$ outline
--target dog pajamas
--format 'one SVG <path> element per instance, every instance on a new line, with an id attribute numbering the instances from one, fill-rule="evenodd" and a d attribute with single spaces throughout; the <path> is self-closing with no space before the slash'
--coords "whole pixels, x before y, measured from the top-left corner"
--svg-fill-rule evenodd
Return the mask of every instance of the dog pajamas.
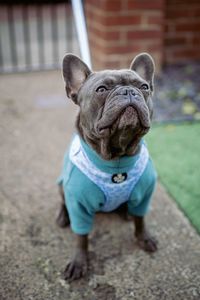
<path id="1" fill-rule="evenodd" d="M 73 139 L 69 150 L 65 155 L 63 169 L 62 173 L 58 180 L 58 184 L 62 185 L 64 190 L 66 206 L 68 210 L 72 231 L 82 235 L 91 232 L 95 213 L 100 211 L 107 212 L 113 211 L 123 203 L 127 202 L 128 206 L 128 214 L 136 216 L 143 216 L 148 212 L 150 205 L 150 201 L 155 187 L 157 175 L 147 149 L 145 143 L 141 140 L 139 153 L 133 156 L 125 156 L 118 159 L 108 161 L 103 159 L 76 134 Z"/>

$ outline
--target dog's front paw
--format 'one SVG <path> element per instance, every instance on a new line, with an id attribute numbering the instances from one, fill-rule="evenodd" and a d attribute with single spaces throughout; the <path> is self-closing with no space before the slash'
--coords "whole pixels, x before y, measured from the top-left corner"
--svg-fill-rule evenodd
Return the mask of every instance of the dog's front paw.
<path id="1" fill-rule="evenodd" d="M 67 265 L 64 272 L 64 279 L 70 282 L 77 279 L 81 279 L 80 278 L 85 276 L 87 272 L 88 265 L 87 262 L 87 258 L 86 256 L 82 256 L 82 257 L 75 258 L 69 263 Z"/>
<path id="2" fill-rule="evenodd" d="M 138 243 L 138 244 L 140 248 L 147 252 L 153 253 L 153 252 L 157 251 L 157 247 L 158 241 L 157 243 L 156 239 L 151 236 L 146 232 L 142 233 L 136 236 Z"/>

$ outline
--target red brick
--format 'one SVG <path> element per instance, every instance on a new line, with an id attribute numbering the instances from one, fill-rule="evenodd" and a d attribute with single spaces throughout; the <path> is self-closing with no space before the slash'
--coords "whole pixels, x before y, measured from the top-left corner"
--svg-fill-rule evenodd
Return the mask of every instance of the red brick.
<path id="1" fill-rule="evenodd" d="M 105 31 L 103 31 L 99 28 L 93 27 L 95 26 L 90 26 L 89 29 L 89 36 L 90 34 L 93 38 L 94 35 L 97 40 L 97 37 L 103 39 L 105 39 Z"/>
<path id="2" fill-rule="evenodd" d="M 177 7 L 177 3 L 178 5 L 182 4 L 186 4 L 187 5 L 188 4 L 188 0 L 168 0 L 168 2 L 167 0 L 168 4 L 172 4 L 172 5 Z M 190 5 L 193 4 L 199 4 L 199 0 L 191 0 L 189 1 Z"/>
<path id="3" fill-rule="evenodd" d="M 104 8 L 107 11 L 112 11 L 116 12 L 121 10 L 122 8 L 122 1 L 120 0 L 108 0 L 110 1 L 105 1 Z"/>
<path id="4" fill-rule="evenodd" d="M 85 0 L 87 17 L 90 44 L 92 55 L 92 60 L 98 68 L 102 66 L 113 67 L 113 66 L 126 67 L 129 57 L 132 61 L 133 54 L 136 54 L 142 51 L 150 51 L 156 56 L 158 63 L 162 58 L 163 36 L 163 6 L 164 0 L 155 0 L 150 3 L 149 0 L 101 0 L 97 1 L 91 0 Z M 145 26 L 147 29 L 144 30 Z"/>
<path id="5" fill-rule="evenodd" d="M 193 35 L 193 37 L 191 39 L 192 44 L 196 46 L 198 45 L 199 49 L 200 47 L 200 35 L 196 36 Z"/>
<path id="6" fill-rule="evenodd" d="M 172 38 L 168 37 L 168 39 L 166 36 L 165 41 L 165 45 L 167 46 L 182 45 L 187 43 L 187 41 L 186 37 L 177 37 L 177 36 Z"/>
<path id="7" fill-rule="evenodd" d="M 130 48 L 134 49 L 134 46 L 126 45 L 122 46 L 113 46 L 105 47 L 104 49 L 104 53 L 107 54 L 120 54 L 118 53 L 122 54 L 125 54 L 129 52 L 130 52 Z M 137 47 L 136 45 L 135 47 Z"/>
<path id="8" fill-rule="evenodd" d="M 104 64 L 105 69 L 119 69 L 120 67 L 120 61 L 118 60 L 113 61 L 107 60 L 109 61 L 105 61 Z"/>
<path id="9" fill-rule="evenodd" d="M 141 15 L 133 16 L 128 16 L 116 15 L 114 16 L 105 16 L 105 17 L 101 19 L 103 25 L 110 26 L 122 26 L 127 25 L 140 24 L 142 19 Z M 100 23 L 100 20 L 99 21 Z"/>
<path id="10" fill-rule="evenodd" d="M 123 55 L 131 52 L 140 52 L 141 50 L 141 45 L 138 43 L 134 43 L 122 46 L 112 45 L 109 46 L 105 45 L 101 46 L 94 43 L 91 44 L 91 45 L 94 50 L 95 48 L 96 53 L 95 53 L 97 57 L 101 54 L 101 56 L 105 56 L 106 60 L 109 55 L 111 58 L 116 55 L 120 55 L 123 60 Z"/>
<path id="11" fill-rule="evenodd" d="M 127 0 L 127 8 L 130 9 L 142 9 L 140 10 L 149 9 L 147 10 L 163 9 L 164 4 L 164 0 L 155 0 L 151 1 L 147 0 Z"/>
<path id="12" fill-rule="evenodd" d="M 182 0 L 167 0 L 166 18 L 165 35 L 165 55 L 166 61 L 171 63 L 183 61 L 186 59 L 200 59 L 200 5 L 200 1 L 190 0 L 192 1 Z"/>
<path id="13" fill-rule="evenodd" d="M 188 23 L 176 24 L 175 28 L 177 32 L 200 32 L 200 22 L 198 21 L 197 21 L 193 23 Z"/>
<path id="14" fill-rule="evenodd" d="M 161 30 L 155 31 L 157 30 L 134 30 L 136 31 L 131 31 L 127 32 L 127 38 L 130 39 L 135 39 L 139 40 L 146 39 L 161 39 L 163 34 Z"/>
<path id="15" fill-rule="evenodd" d="M 164 23 L 164 19 L 162 15 L 158 16 L 148 16 L 147 18 L 147 22 L 150 24 L 163 25 Z"/>
<path id="16" fill-rule="evenodd" d="M 181 58 L 199 58 L 199 53 L 198 49 L 182 49 L 180 50 L 174 50 L 174 52 L 173 52 L 176 57 Z"/>
<path id="17" fill-rule="evenodd" d="M 166 11 L 166 19 L 168 20 L 172 20 L 176 21 L 180 19 L 184 19 L 200 17 L 200 7 L 195 8 L 189 8 L 186 6 L 182 7 L 180 7 L 177 11 L 177 8 L 176 7 L 168 8 Z"/>
<path id="18" fill-rule="evenodd" d="M 106 34 L 106 38 L 108 41 L 117 40 L 119 41 L 120 39 L 120 32 L 118 31 L 108 31 L 104 34 Z"/>
<path id="19" fill-rule="evenodd" d="M 102 7 L 104 5 L 105 1 L 103 0 L 97 0 L 99 1 L 93 0 L 87 0 L 84 2 L 91 4 L 95 6 Z"/>
<path id="20" fill-rule="evenodd" d="M 98 43 L 100 42 L 94 39 L 91 39 L 90 37 L 90 47 L 95 49 L 99 49 L 97 50 L 103 54 L 105 50 L 105 45 Z"/>
<path id="21" fill-rule="evenodd" d="M 178 5 L 178 10 L 177 8 L 177 4 L 169 5 L 166 8 L 166 18 L 169 19 L 175 19 L 175 21 L 182 18 L 195 18 L 200 17 L 200 3 L 198 0 L 198 4 L 191 4 L 190 1 L 186 3 L 183 1 L 182 3 Z"/>
<path id="22" fill-rule="evenodd" d="M 120 38 L 120 31 L 118 30 L 114 30 L 108 31 L 105 29 L 104 29 L 97 27 L 91 26 L 91 27 L 90 31 L 92 35 L 93 35 L 96 40 L 97 38 L 97 37 L 106 41 L 119 40 Z"/>
<path id="23" fill-rule="evenodd" d="M 163 47 L 164 46 L 160 43 L 153 43 L 145 45 L 145 50 L 143 50 L 151 53 L 156 51 L 162 53 Z"/>

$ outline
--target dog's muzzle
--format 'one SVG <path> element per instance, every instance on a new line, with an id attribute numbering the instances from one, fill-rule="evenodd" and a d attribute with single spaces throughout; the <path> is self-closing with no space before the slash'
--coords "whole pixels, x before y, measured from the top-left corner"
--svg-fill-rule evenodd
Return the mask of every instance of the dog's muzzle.
<path id="1" fill-rule="evenodd" d="M 118 87 L 114 90 L 108 95 L 100 117 L 96 125 L 96 130 L 99 135 L 107 135 L 109 128 L 117 119 L 127 107 L 131 106 L 136 110 L 139 121 L 140 119 L 141 126 L 147 129 L 150 127 L 150 116 L 148 107 L 142 94 L 138 89 L 128 86 L 124 86 L 122 87 Z"/>

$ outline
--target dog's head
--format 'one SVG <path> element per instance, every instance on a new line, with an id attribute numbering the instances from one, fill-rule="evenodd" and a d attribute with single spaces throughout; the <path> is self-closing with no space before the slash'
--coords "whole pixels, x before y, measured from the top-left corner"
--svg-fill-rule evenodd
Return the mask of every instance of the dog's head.
<path id="1" fill-rule="evenodd" d="M 126 155 L 132 155 L 137 152 L 139 142 L 142 136 L 147 133 L 150 127 L 152 112 L 152 100 L 154 69 L 154 63 L 152 58 L 149 54 L 143 53 L 135 57 L 130 66 L 130 69 L 116 70 L 106 70 L 98 72 L 92 72 L 84 62 L 79 58 L 71 54 L 67 54 L 64 58 L 63 63 L 63 74 L 66 86 L 66 90 L 68 97 L 72 99 L 80 108 L 79 114 L 77 120 L 77 128 L 79 133 L 86 143 L 90 145 L 101 157 L 107 160 L 116 158 Z M 139 71 L 143 71 L 141 76 Z"/>

